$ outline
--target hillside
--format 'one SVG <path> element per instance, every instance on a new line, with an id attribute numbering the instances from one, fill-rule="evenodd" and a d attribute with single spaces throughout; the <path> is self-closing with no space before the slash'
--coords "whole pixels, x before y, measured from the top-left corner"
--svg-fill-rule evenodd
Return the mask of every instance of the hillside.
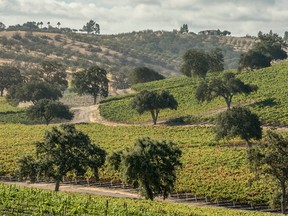
<path id="1" fill-rule="evenodd" d="M 258 91 L 246 97 L 239 95 L 235 96 L 233 99 L 232 105 L 245 104 L 260 116 L 261 119 L 264 123 L 276 125 L 284 125 L 288 124 L 288 101 L 287 97 L 288 91 L 287 87 L 288 77 L 288 62 L 277 63 L 270 67 L 250 72 L 245 72 L 237 75 L 239 78 L 248 83 L 255 84 L 259 87 Z M 178 110 L 162 110 L 159 115 L 160 120 L 190 119 L 191 122 L 200 121 L 206 121 L 208 120 L 220 111 L 224 111 L 226 106 L 223 98 L 219 98 L 215 99 L 208 103 L 198 103 L 195 98 L 195 91 L 198 81 L 192 78 L 182 77 L 176 77 L 158 81 L 132 86 L 135 90 L 140 91 L 145 89 L 154 90 L 169 90 L 174 96 L 179 104 Z M 103 101 L 100 107 L 100 112 L 102 116 L 113 121 L 128 122 L 136 122 L 151 121 L 151 117 L 149 113 L 140 116 L 136 111 L 131 109 L 130 105 L 133 95 L 128 95 L 123 97 L 110 98 Z M 216 75 L 210 73 L 210 77 Z"/>
<path id="2" fill-rule="evenodd" d="M 147 136 L 159 140 L 170 140 L 176 143 L 181 149 L 183 153 L 182 160 L 183 166 L 179 173 L 175 191 L 180 192 L 190 192 L 199 196 L 204 196 L 214 201 L 219 200 L 238 202 L 248 202 L 256 204 L 268 202 L 274 189 L 273 181 L 267 184 L 260 180 L 255 181 L 252 185 L 248 184 L 253 176 L 249 169 L 246 156 L 247 151 L 245 143 L 239 139 L 219 141 L 215 141 L 215 135 L 211 127 L 201 126 L 164 126 L 152 127 L 148 125 L 108 126 L 97 124 L 78 124 L 77 128 L 90 136 L 92 140 L 109 153 L 131 146 L 137 138 Z M 259 86 L 259 90 L 248 97 L 238 96 L 234 98 L 233 104 L 246 104 L 254 111 L 259 114 L 263 122 L 275 125 L 288 124 L 287 113 L 287 81 L 288 61 L 273 65 L 272 67 L 237 75 L 244 80 Z M 5 120 L 5 124 L 0 124 L 0 175 L 12 175 L 16 165 L 17 158 L 34 152 L 35 142 L 41 140 L 45 131 L 52 126 L 15 124 L 19 119 L 18 114 L 25 118 L 23 109 L 15 108 L 8 105 L 4 98 L 0 99 L 0 118 Z M 193 97 L 197 81 L 190 78 L 182 77 L 177 77 L 133 86 L 134 90 L 151 89 L 159 90 L 167 89 L 175 96 L 179 104 L 179 109 L 175 111 L 160 111 L 160 120 L 184 121 L 189 120 L 190 122 L 211 120 L 217 112 L 225 110 L 224 101 L 219 98 L 208 103 L 198 104 Z M 129 107 L 130 101 L 135 94 L 107 98 L 100 106 L 102 115 L 114 121 L 122 121 L 133 123 L 152 122 L 149 114 L 140 116 Z M 111 172 L 106 165 L 100 172 L 100 181 L 119 181 L 119 174 Z"/>
<path id="3" fill-rule="evenodd" d="M 70 33 L 71 34 L 57 34 L 45 32 L 0 32 L 0 63 L 15 61 L 37 64 L 46 59 L 59 59 L 68 66 L 70 71 L 75 71 L 79 68 L 96 63 L 113 74 L 122 72 L 127 73 L 131 68 L 143 65 L 150 67 L 158 71 L 167 76 L 174 76 L 179 74 L 179 69 L 184 52 L 188 49 L 195 48 L 203 49 L 207 51 L 217 47 L 222 48 L 225 61 L 225 68 L 237 68 L 240 53 L 251 48 L 254 39 L 220 36 L 203 36 L 188 34 L 179 34 L 171 32 L 153 31 L 148 30 L 144 31 L 113 35 L 90 35 Z M 24 70 L 29 66 L 26 64 Z"/>

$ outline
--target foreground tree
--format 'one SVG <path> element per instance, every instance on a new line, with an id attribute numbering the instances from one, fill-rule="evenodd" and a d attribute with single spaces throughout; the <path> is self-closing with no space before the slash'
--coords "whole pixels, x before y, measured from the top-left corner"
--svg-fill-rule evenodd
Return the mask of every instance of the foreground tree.
<path id="1" fill-rule="evenodd" d="M 262 132 L 261 123 L 258 116 L 245 108 L 240 107 L 236 107 L 229 110 L 218 115 L 215 121 L 215 127 L 214 129 L 216 133 L 216 139 L 239 137 L 247 142 L 248 147 L 252 147 L 251 139 L 255 139 L 258 140 L 262 138 Z"/>
<path id="2" fill-rule="evenodd" d="M 28 162 L 26 157 L 19 160 L 19 167 L 17 171 L 20 178 L 29 178 L 32 182 L 38 178 L 36 177 L 46 177 L 53 178 L 56 182 L 55 191 L 59 191 L 60 183 L 65 175 L 69 172 L 73 171 L 78 176 L 82 176 L 90 169 L 92 170 L 96 179 L 98 179 L 98 170 L 105 163 L 106 152 L 91 142 L 90 138 L 83 133 L 75 129 L 74 125 L 61 125 L 59 129 L 54 126 L 51 131 L 45 133 L 44 142 L 36 142 L 36 159 L 30 157 Z"/>
<path id="3" fill-rule="evenodd" d="M 73 119 L 73 113 L 71 112 L 70 111 L 68 106 L 58 101 L 51 100 L 45 99 L 40 99 L 35 105 L 31 106 L 26 110 L 27 116 L 33 120 L 36 119 L 44 120 L 47 125 L 55 118 L 62 119 L 70 120 Z"/>
<path id="4" fill-rule="evenodd" d="M 178 104 L 174 97 L 167 91 L 163 91 L 160 93 L 155 92 L 157 91 L 149 91 L 146 90 L 142 91 L 137 95 L 135 97 L 132 101 L 131 106 L 134 109 L 140 114 L 142 114 L 148 110 L 151 114 L 153 121 L 154 125 L 156 125 L 159 113 L 161 109 L 165 109 L 167 108 L 176 110 L 178 106 Z"/>
<path id="5" fill-rule="evenodd" d="M 109 80 L 107 78 L 107 71 L 97 66 L 92 66 L 87 69 L 84 69 L 81 71 L 73 74 L 72 86 L 74 91 L 81 95 L 84 94 L 91 94 L 94 100 L 94 105 L 96 104 L 98 96 L 105 97 L 109 96 L 108 95 L 108 84 Z"/>
<path id="6" fill-rule="evenodd" d="M 165 79 L 165 77 L 152 69 L 145 67 L 137 67 L 130 73 L 128 79 L 129 83 L 133 85 L 133 84 L 142 83 L 159 80 Z"/>
<path id="7" fill-rule="evenodd" d="M 15 106 L 19 104 L 21 102 L 31 102 L 35 105 L 39 100 L 44 99 L 56 100 L 63 96 L 61 92 L 58 88 L 57 86 L 54 86 L 46 82 L 41 82 L 33 81 L 26 83 L 22 84 L 13 86 L 8 89 L 8 93 L 6 96 L 7 99 L 10 104 Z"/>
<path id="8" fill-rule="evenodd" d="M 173 190 L 176 179 L 176 169 L 181 166 L 180 158 L 182 153 L 180 149 L 173 143 L 165 141 L 160 142 L 149 138 L 143 138 L 136 141 L 134 147 L 121 152 L 116 152 L 111 155 L 108 160 L 111 167 L 121 172 L 124 182 L 125 182 L 139 188 L 142 195 L 147 199 L 153 200 L 157 195 L 161 195 L 164 199 L 167 198 L 169 193 Z"/>
<path id="9" fill-rule="evenodd" d="M 287 137 L 284 137 L 281 135 L 271 131 L 268 131 L 267 135 L 265 140 L 248 151 L 248 157 L 252 170 L 258 175 L 262 174 L 271 176 L 274 178 L 281 189 L 281 211 L 284 215 L 286 212 L 286 206 L 287 200 L 286 187 L 288 180 L 288 141 Z"/>
<path id="10" fill-rule="evenodd" d="M 3 96 L 4 90 L 8 90 L 12 85 L 16 85 L 21 84 L 24 80 L 24 79 L 19 70 L 15 67 L 10 66 L 6 65 L 2 65 L 4 66 L 0 66 L 0 96 Z"/>
<path id="11" fill-rule="evenodd" d="M 209 101 L 217 97 L 223 97 L 226 103 L 228 111 L 230 109 L 233 97 L 238 94 L 243 94 L 247 95 L 251 93 L 252 92 L 257 91 L 258 87 L 254 85 L 246 84 L 238 78 L 236 78 L 235 74 L 231 73 L 232 72 L 227 72 L 220 78 L 214 78 L 209 82 L 202 82 L 197 88 L 195 94 L 196 99 L 200 102 Z"/>
<path id="12" fill-rule="evenodd" d="M 188 77 L 197 76 L 205 80 L 208 71 L 215 72 L 223 70 L 224 66 L 223 54 L 222 53 L 221 49 L 216 49 L 211 52 L 212 53 L 207 53 L 201 50 L 191 49 L 186 52 L 183 57 L 183 63 L 181 67 L 181 72 Z"/>

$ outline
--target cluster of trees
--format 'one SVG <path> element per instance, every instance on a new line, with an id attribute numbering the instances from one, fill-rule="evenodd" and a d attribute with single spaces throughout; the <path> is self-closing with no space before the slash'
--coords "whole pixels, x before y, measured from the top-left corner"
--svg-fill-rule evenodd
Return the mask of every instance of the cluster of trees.
<path id="1" fill-rule="evenodd" d="M 77 176 L 84 176 L 88 172 L 92 173 L 91 177 L 95 177 L 95 179 L 99 179 L 98 171 L 105 163 L 107 152 L 92 142 L 88 136 L 82 132 L 77 130 L 73 125 L 61 125 L 60 128 L 53 127 L 51 131 L 46 132 L 44 136 L 44 141 L 36 143 L 36 155 L 24 156 L 18 160 L 18 168 L 14 173 L 21 179 L 29 179 L 32 183 L 39 179 L 52 179 L 56 182 L 55 187 L 55 191 L 59 191 L 60 184 L 64 177 L 68 172 L 72 172 Z M 175 144 L 170 142 L 153 140 L 149 138 L 143 138 L 137 140 L 134 146 L 119 152 L 115 152 L 109 155 L 108 162 L 109 166 L 115 170 L 121 173 L 123 181 L 132 185 L 136 188 L 140 189 L 141 193 L 147 199 L 153 200 L 155 196 L 162 195 L 165 199 L 173 189 L 176 178 L 176 171 L 181 165 L 180 159 L 182 152 Z"/>
<path id="2" fill-rule="evenodd" d="M 47 125 L 55 118 L 70 120 L 73 118 L 73 114 L 69 111 L 68 107 L 57 100 L 63 96 L 63 92 L 67 89 L 68 85 L 66 68 L 62 63 L 52 60 L 42 62 L 35 70 L 30 70 L 25 73 L 21 73 L 17 68 L 11 65 L 6 65 L 0 66 L 0 92 L 2 97 L 5 91 L 7 91 L 6 98 L 11 105 L 16 106 L 21 102 L 31 102 L 33 105 L 28 108 L 26 112 L 27 116 L 33 120 L 37 119 L 44 120 Z M 85 68 L 80 71 L 73 74 L 72 89 L 79 94 L 88 94 L 92 95 L 95 105 L 97 97 L 108 97 L 108 86 L 107 71 L 95 65 L 88 68 Z"/>
<path id="3" fill-rule="evenodd" d="M 60 22 L 57 22 L 57 27 L 52 26 L 50 21 L 47 22 L 47 26 L 43 27 L 44 24 L 43 21 L 37 22 L 33 21 L 29 21 L 21 25 L 19 24 L 13 26 L 13 25 L 6 27 L 6 25 L 2 22 L 0 22 L 0 31 L 43 31 L 55 33 L 66 33 L 77 32 L 78 30 L 76 29 L 72 29 L 67 27 L 63 28 L 60 28 L 61 24 Z M 87 32 L 88 34 L 91 33 L 100 34 L 100 25 L 93 20 L 88 21 L 83 27 L 83 29 L 79 29 L 80 32 L 81 31 Z"/>
<path id="4" fill-rule="evenodd" d="M 180 33 L 188 33 L 189 32 L 188 25 L 189 24 L 182 24 L 184 25 L 180 27 Z"/>
<path id="5" fill-rule="evenodd" d="M 1 68 L 6 79 L 1 80 L 5 86 L 1 89 L 6 89 L 7 93 L 6 98 L 11 105 L 17 106 L 21 102 L 32 102 L 33 105 L 28 108 L 26 112 L 28 117 L 33 120 L 36 119 L 44 120 L 47 125 L 55 118 L 71 120 L 73 116 L 68 107 L 57 100 L 62 97 L 62 93 L 68 86 L 66 69 L 63 65 L 56 61 L 43 61 L 39 69 L 29 73 L 21 74 L 19 70 L 12 66 L 3 66 Z"/>
<path id="6" fill-rule="evenodd" d="M 238 69 L 239 71 L 246 70 L 252 70 L 271 66 L 271 61 L 276 60 L 282 60 L 287 58 L 287 54 L 285 50 L 283 49 L 287 48 L 287 44 L 285 40 L 281 37 L 271 31 L 269 32 L 271 33 L 265 34 L 259 31 L 258 38 L 258 43 L 257 41 L 251 50 L 250 50 L 246 53 L 241 55 Z"/>

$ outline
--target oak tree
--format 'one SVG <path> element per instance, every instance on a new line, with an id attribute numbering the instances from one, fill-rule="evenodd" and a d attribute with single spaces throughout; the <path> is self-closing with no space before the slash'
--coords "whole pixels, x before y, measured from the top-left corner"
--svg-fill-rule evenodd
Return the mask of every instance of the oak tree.
<path id="1" fill-rule="evenodd" d="M 105 163 L 106 152 L 95 144 L 93 144 L 88 136 L 82 132 L 77 130 L 73 125 L 61 125 L 60 128 L 53 127 L 51 131 L 47 131 L 44 136 L 44 141 L 36 143 L 36 158 L 30 157 L 29 164 L 26 159 L 19 160 L 17 173 L 20 178 L 29 178 L 32 182 L 39 178 L 47 177 L 54 179 L 56 183 L 55 187 L 55 191 L 59 191 L 60 183 L 65 175 L 69 172 L 74 172 L 76 176 L 82 176 L 90 169 L 92 170 L 95 177 L 97 180 L 99 178 L 98 173 L 99 168 Z"/>
<path id="2" fill-rule="evenodd" d="M 180 160 L 182 153 L 178 146 L 171 142 L 153 140 L 147 137 L 146 138 L 138 139 L 133 147 L 119 152 L 114 152 L 108 159 L 110 166 L 114 169 L 121 172 L 123 181 L 140 189 L 140 193 L 147 199 L 153 200 L 157 195 L 161 195 L 165 199 L 172 190 L 173 190 L 177 175 L 176 174 L 177 169 L 182 166 Z"/>
<path id="3" fill-rule="evenodd" d="M 107 77 L 107 73 L 106 70 L 101 68 L 97 66 L 92 66 L 87 69 L 84 69 L 80 71 L 73 74 L 73 78 L 72 82 L 73 90 L 74 91 L 81 95 L 84 94 L 88 94 L 92 95 L 94 102 L 92 103 L 96 104 L 98 96 L 105 97 L 109 96 L 108 95 L 108 83 L 109 81 Z"/>
<path id="4" fill-rule="evenodd" d="M 156 125 L 159 113 L 161 109 L 165 109 L 167 108 L 176 110 L 178 106 L 178 104 L 173 95 L 172 95 L 167 91 L 163 91 L 159 93 L 155 91 L 151 91 L 143 90 L 145 91 L 141 91 L 138 95 L 135 96 L 131 103 L 131 107 L 136 110 L 139 114 L 142 114 L 147 111 L 150 112 L 153 120 L 154 125 Z"/>

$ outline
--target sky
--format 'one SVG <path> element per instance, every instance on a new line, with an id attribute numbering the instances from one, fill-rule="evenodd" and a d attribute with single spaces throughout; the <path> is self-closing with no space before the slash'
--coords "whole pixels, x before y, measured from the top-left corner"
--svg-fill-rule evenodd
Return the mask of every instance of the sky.
<path id="1" fill-rule="evenodd" d="M 66 27 L 79 29 L 91 19 L 100 24 L 101 34 L 114 34 L 151 29 L 172 31 L 174 29 L 179 29 L 184 24 L 188 24 L 189 30 L 196 33 L 202 30 L 211 29 L 229 30 L 234 36 L 256 35 L 260 31 L 267 33 L 272 30 L 282 36 L 288 29 L 288 0 L 0 0 L 0 22 L 3 22 L 6 26 L 18 24 L 22 24 L 28 21 L 42 22 L 46 25 L 49 21 L 54 27 L 59 21 L 62 27 Z"/>

